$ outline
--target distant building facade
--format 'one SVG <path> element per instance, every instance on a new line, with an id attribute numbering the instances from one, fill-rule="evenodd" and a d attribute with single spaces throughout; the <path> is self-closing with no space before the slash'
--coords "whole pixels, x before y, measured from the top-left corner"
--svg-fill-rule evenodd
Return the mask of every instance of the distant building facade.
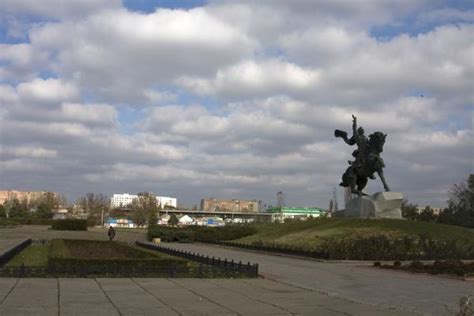
<path id="1" fill-rule="evenodd" d="M 214 212 L 218 211 L 221 212 L 244 212 L 242 213 L 248 212 L 250 213 L 255 212 L 259 212 L 260 210 L 261 201 L 253 200 L 240 200 L 236 199 L 228 200 L 220 200 L 212 198 L 201 199 L 201 211 Z"/>
<path id="2" fill-rule="evenodd" d="M 26 199 L 28 203 L 42 198 L 47 194 L 53 194 L 54 198 L 57 199 L 59 195 L 57 194 L 59 193 L 44 191 L 27 191 L 7 190 L 2 190 L 4 191 L 0 191 L 0 205 L 2 205 L 7 201 L 12 199 L 16 199 L 20 201 L 22 201 Z"/>
<path id="3" fill-rule="evenodd" d="M 138 198 L 138 195 L 126 193 L 121 193 L 123 194 L 113 194 L 112 198 L 111 199 L 111 208 L 121 207 L 125 207 L 130 205 L 132 204 L 134 200 Z"/>
<path id="4" fill-rule="evenodd" d="M 427 208 L 429 208 L 432 212 L 433 210 L 433 215 L 438 216 L 442 212 L 442 208 L 437 207 L 425 206 L 416 206 L 416 211 L 419 215 L 420 214 Z"/>
<path id="5" fill-rule="evenodd" d="M 132 204 L 134 200 L 138 198 L 138 194 L 121 193 L 123 194 L 113 194 L 113 195 L 111 199 L 111 208 L 124 207 L 126 207 Z M 170 206 L 176 208 L 177 206 L 177 199 L 172 197 L 170 197 L 156 196 L 158 206 L 159 204 L 162 208 L 166 206 Z"/>
<path id="6" fill-rule="evenodd" d="M 175 208 L 177 208 L 177 199 L 172 197 L 156 196 L 157 201 L 160 206 L 161 204 L 161 208 L 168 206 Z"/>

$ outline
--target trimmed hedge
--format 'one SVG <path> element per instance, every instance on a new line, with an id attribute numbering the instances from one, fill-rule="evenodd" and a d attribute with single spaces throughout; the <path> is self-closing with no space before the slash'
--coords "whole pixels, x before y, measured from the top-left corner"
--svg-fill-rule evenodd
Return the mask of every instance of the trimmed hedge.
<path id="1" fill-rule="evenodd" d="M 358 237 L 339 239 L 332 238 L 328 239 L 320 245 L 319 250 L 328 254 L 329 259 L 364 260 L 430 260 L 453 259 L 474 259 L 474 246 L 455 241 L 438 240 L 427 235 L 422 234 L 417 236 L 412 236 L 396 237 L 390 238 L 385 235 L 377 235 L 366 237 Z"/>
<path id="2" fill-rule="evenodd" d="M 401 270 L 413 272 L 435 274 L 446 274 L 450 275 L 463 276 L 474 275 L 474 262 L 466 263 L 460 260 L 447 260 L 441 261 L 437 260 L 432 264 L 425 264 L 420 261 L 414 261 L 408 264 L 402 265 L 403 264 L 385 265 L 378 265 L 382 268 L 389 269 Z"/>
<path id="3" fill-rule="evenodd" d="M 19 224 L 17 220 L 13 220 L 5 218 L 0 218 L 0 227 L 5 226 L 18 226 Z"/>
<path id="4" fill-rule="evenodd" d="M 101 268 L 105 267 L 113 269 L 125 266 L 129 267 L 172 266 L 187 266 L 188 262 L 187 260 L 171 256 L 160 254 L 123 243 L 112 241 L 82 240 L 52 239 L 48 263 L 49 267 L 68 267 L 72 269 L 80 269 L 81 266 L 85 266 Z"/>
<path id="5" fill-rule="evenodd" d="M 238 239 L 251 235 L 257 232 L 256 227 L 245 225 L 229 225 L 222 227 L 211 227 L 199 226 L 177 227 L 179 228 L 163 226 L 156 227 L 148 231 L 148 239 L 151 240 L 154 238 L 161 238 L 162 241 L 169 242 L 177 241 L 180 242 L 191 242 L 195 240 L 202 242 L 214 242 Z"/>
<path id="6" fill-rule="evenodd" d="M 14 220 L 17 222 L 21 225 L 52 225 L 53 221 L 52 219 L 48 219 L 32 218 L 18 218 Z"/>
<path id="7" fill-rule="evenodd" d="M 87 220 L 77 219 L 63 219 L 61 220 L 54 220 L 52 223 L 52 229 L 55 230 L 59 230 L 78 231 L 87 231 L 88 224 Z"/>
<path id="8" fill-rule="evenodd" d="M 307 248 L 295 245 L 290 245 L 273 242 L 263 242 L 259 240 L 255 241 L 250 244 L 243 244 L 231 242 L 224 242 L 224 244 L 233 246 L 273 252 L 278 252 L 326 259 L 349 260 L 435 260 L 458 259 L 474 259 L 474 246 L 456 241 L 449 241 L 434 239 L 426 235 L 395 237 L 390 238 L 385 235 L 373 235 L 375 236 L 346 238 L 340 239 L 334 238 L 327 238 L 320 244 L 311 248 Z"/>

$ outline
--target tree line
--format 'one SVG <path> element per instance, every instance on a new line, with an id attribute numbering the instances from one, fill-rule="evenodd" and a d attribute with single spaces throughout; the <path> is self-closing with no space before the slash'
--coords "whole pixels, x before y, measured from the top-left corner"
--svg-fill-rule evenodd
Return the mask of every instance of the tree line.
<path id="1" fill-rule="evenodd" d="M 9 218 L 28 218 L 49 219 L 53 217 L 53 210 L 58 208 L 62 205 L 66 205 L 67 201 L 65 197 L 59 197 L 55 194 L 51 192 L 46 192 L 39 197 L 31 199 L 25 198 L 19 199 L 14 196 L 11 198 L 6 200 L 3 205 L 0 205 L 0 217 Z"/>
<path id="2" fill-rule="evenodd" d="M 460 183 L 453 185 L 449 192 L 449 198 L 447 202 L 447 207 L 442 210 L 437 217 L 433 212 L 433 210 L 427 207 L 420 213 L 417 212 L 417 205 L 410 203 L 406 200 L 402 203 L 402 215 L 405 219 L 447 224 L 471 228 L 474 228 L 474 174 L 470 174 L 468 178 Z"/>

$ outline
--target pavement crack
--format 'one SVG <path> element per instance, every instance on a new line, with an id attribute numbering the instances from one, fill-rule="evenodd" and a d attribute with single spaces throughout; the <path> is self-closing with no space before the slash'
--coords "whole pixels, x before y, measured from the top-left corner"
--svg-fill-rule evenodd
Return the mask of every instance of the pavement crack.
<path id="1" fill-rule="evenodd" d="M 276 304 L 271 303 L 263 300 L 252 297 L 234 289 L 230 287 L 227 287 L 217 283 L 213 282 L 210 281 L 210 280 L 206 280 L 204 281 L 209 282 L 216 286 L 221 287 L 230 291 L 238 294 L 255 301 L 274 307 L 286 312 L 291 315 L 297 315 L 297 313 L 295 313 Z"/>
<path id="2" fill-rule="evenodd" d="M 133 278 L 130 278 L 133 283 L 134 283 L 142 289 L 148 294 L 150 295 L 158 301 L 160 302 L 169 308 L 176 313 L 181 316 L 184 314 L 181 313 L 163 300 L 156 296 L 151 292 L 148 290 Z"/>
<path id="3" fill-rule="evenodd" d="M 60 316 L 60 296 L 61 298 L 60 293 L 60 285 L 59 278 L 55 279 L 57 280 L 57 288 L 58 292 L 57 297 L 57 304 L 58 316 Z"/>
<path id="4" fill-rule="evenodd" d="M 95 277 L 94 280 L 104 294 L 107 299 L 116 310 L 120 316 L 122 316 L 122 312 L 121 314 L 120 310 L 111 299 L 105 291 L 101 285 L 97 280 Z"/>
<path id="5" fill-rule="evenodd" d="M 0 303 L 0 305 L 3 304 L 8 297 L 13 291 L 16 287 L 18 285 L 20 278 L 17 278 L 15 283 L 11 288 L 7 294 L 5 296 Z"/>
<path id="6" fill-rule="evenodd" d="M 201 297 L 206 300 L 223 308 L 228 310 L 237 315 L 242 316 L 240 313 L 224 305 L 220 304 L 220 303 L 209 298 L 203 295 L 202 294 L 192 290 L 178 283 L 171 280 L 172 279 L 166 279 L 170 282 L 200 297 Z"/>

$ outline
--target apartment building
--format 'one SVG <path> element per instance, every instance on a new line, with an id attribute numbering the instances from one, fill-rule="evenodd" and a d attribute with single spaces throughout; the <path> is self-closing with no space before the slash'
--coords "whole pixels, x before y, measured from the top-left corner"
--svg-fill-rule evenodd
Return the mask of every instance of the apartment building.
<path id="1" fill-rule="evenodd" d="M 261 201 L 253 200 L 241 200 L 237 199 L 225 200 L 220 200 L 213 198 L 207 198 L 201 200 L 201 211 L 216 212 L 216 211 L 223 212 L 250 212 L 248 213 L 255 212 L 259 212 L 261 203 Z"/>
<path id="2" fill-rule="evenodd" d="M 28 203 L 39 199 L 44 197 L 47 194 L 53 194 L 56 199 L 58 198 L 58 193 L 45 191 L 28 191 L 6 190 L 2 190 L 4 191 L 0 191 L 0 205 L 2 205 L 8 200 L 12 199 L 16 199 L 20 201 L 22 201 L 26 199 Z"/>
<path id="3" fill-rule="evenodd" d="M 134 200 L 138 198 L 138 194 L 121 193 L 123 194 L 113 194 L 112 198 L 111 199 L 111 206 L 112 208 L 121 207 L 126 207 L 132 204 Z M 170 206 L 176 208 L 177 206 L 177 199 L 172 197 L 156 196 L 157 201 L 157 205 L 161 205 L 162 208 L 166 206 Z"/>

